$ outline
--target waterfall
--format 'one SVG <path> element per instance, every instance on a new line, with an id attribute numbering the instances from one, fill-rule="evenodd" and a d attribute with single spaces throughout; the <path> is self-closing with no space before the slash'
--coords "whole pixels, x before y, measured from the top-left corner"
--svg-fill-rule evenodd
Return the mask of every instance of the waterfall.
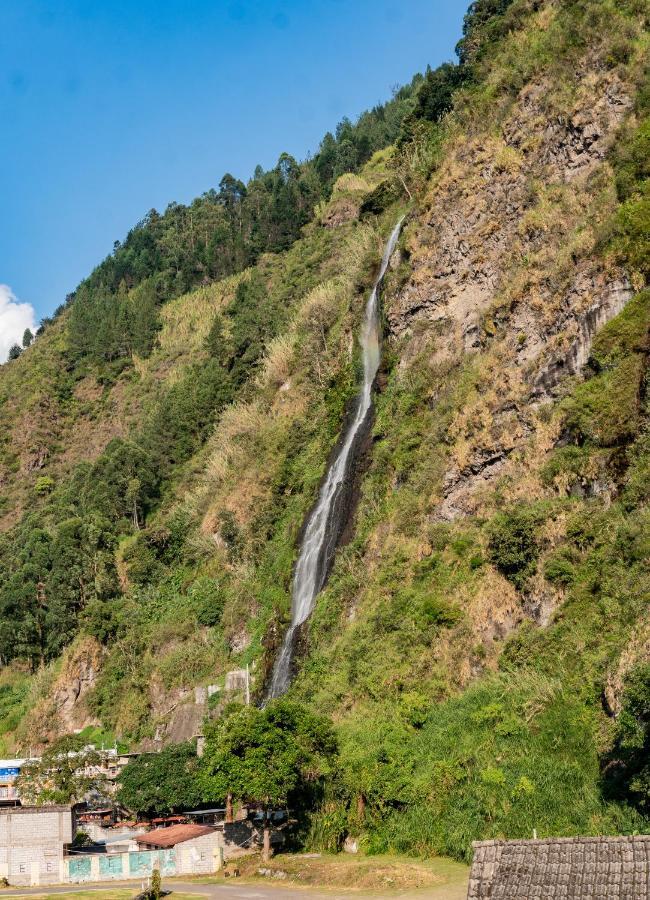
<path id="1" fill-rule="evenodd" d="M 345 523 L 346 503 L 357 448 L 368 424 L 372 406 L 372 391 L 380 360 L 379 290 L 398 239 L 403 217 L 393 229 L 384 251 L 379 272 L 367 301 L 360 339 L 363 358 L 363 379 L 355 404 L 355 414 L 346 431 L 321 487 L 317 502 L 309 514 L 294 574 L 292 592 L 292 619 L 275 662 L 270 686 L 267 695 L 268 699 L 280 696 L 289 688 L 295 633 L 313 611 L 316 597 L 326 582 L 340 534 Z"/>

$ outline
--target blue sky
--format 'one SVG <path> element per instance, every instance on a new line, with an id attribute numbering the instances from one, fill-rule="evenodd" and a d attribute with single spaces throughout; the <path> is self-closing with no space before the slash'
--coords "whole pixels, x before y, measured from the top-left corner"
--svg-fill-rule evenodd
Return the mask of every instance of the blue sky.
<path id="1" fill-rule="evenodd" d="M 35 318 L 49 314 L 126 232 L 152 207 L 162 209 L 172 200 L 184 202 L 216 185 L 226 170 L 246 180 L 257 163 L 270 168 L 284 149 L 300 159 L 317 148 L 320 138 L 344 116 L 352 117 L 390 95 L 392 86 L 408 81 L 416 71 L 452 58 L 467 3 L 448 0 L 197 0 L 0 0 L 0 354 L 10 326 L 19 329 L 35 309 Z"/>

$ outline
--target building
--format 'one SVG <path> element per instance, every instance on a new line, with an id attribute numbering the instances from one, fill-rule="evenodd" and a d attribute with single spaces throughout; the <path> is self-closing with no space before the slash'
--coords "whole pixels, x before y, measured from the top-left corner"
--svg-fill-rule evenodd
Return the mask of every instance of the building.
<path id="1" fill-rule="evenodd" d="M 142 850 L 165 850 L 176 849 L 177 870 L 195 874 L 210 874 L 220 867 L 223 856 L 223 833 L 209 826 L 194 824 L 177 824 L 169 827 L 155 829 L 137 838 L 138 847 Z"/>
<path id="2" fill-rule="evenodd" d="M 70 806 L 50 806 L 46 807 L 30 807 L 0 808 L 0 877 L 5 877 L 13 885 L 33 885 L 54 883 L 62 881 L 64 850 L 73 840 L 73 814 Z"/>
<path id="3" fill-rule="evenodd" d="M 650 834 L 628 837 L 602 837 L 554 838 L 542 840 L 502 840 L 475 842 L 467 900 L 561 900 L 650 900 Z"/>
<path id="4" fill-rule="evenodd" d="M 89 745 L 81 751 L 70 753 L 70 756 L 82 756 L 88 751 L 96 751 L 100 758 L 97 764 L 90 765 L 86 764 L 81 765 L 79 771 L 88 776 L 95 776 L 103 783 L 105 790 L 108 794 L 114 794 L 117 787 L 116 783 L 120 773 L 130 760 L 141 754 L 135 753 L 121 753 L 115 748 L 96 750 L 95 745 Z M 16 806 L 20 804 L 20 797 L 15 785 L 16 779 L 20 774 L 22 768 L 26 763 L 39 761 L 40 757 L 13 759 L 0 759 L 0 806 Z"/>
<path id="5" fill-rule="evenodd" d="M 136 835 L 117 835 L 112 839 L 107 838 L 104 844 L 74 852 L 65 859 L 61 881 L 71 883 L 81 883 L 111 880 L 116 881 L 131 878 L 148 879 L 156 869 L 164 876 L 183 875 L 206 875 L 215 873 L 223 864 L 223 836 L 214 829 L 190 824 L 178 824 L 170 827 L 157 829 Z"/>
<path id="6" fill-rule="evenodd" d="M 15 787 L 15 780 L 20 775 L 21 767 L 27 761 L 22 758 L 20 759 L 0 759 L 0 806 L 15 806 L 19 804 L 19 797 Z"/>

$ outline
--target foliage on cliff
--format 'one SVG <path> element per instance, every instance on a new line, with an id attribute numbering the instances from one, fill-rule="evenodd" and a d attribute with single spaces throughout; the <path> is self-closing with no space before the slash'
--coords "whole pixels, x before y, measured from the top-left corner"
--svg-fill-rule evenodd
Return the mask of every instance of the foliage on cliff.
<path id="1" fill-rule="evenodd" d="M 371 445 L 357 475 L 358 501 L 327 587 L 300 639 L 293 698 L 333 717 L 341 753 L 303 834 L 312 845 L 336 848 L 351 833 L 370 849 L 466 856 L 475 838 L 623 831 L 647 826 L 647 691 L 650 450 L 647 399 L 650 311 L 647 287 L 648 159 L 645 10 L 641 2 L 477 0 L 468 11 L 457 63 L 426 72 L 390 102 L 325 138 L 315 159 L 300 165 L 287 157 L 243 186 L 225 177 L 217 192 L 146 218 L 92 275 L 32 345 L 0 371 L 0 516 L 0 655 L 0 727 L 8 749 L 50 737 L 35 712 L 76 633 L 91 635 L 105 647 L 101 670 L 83 700 L 91 717 L 134 744 L 167 733 L 195 685 L 223 684 L 227 670 L 251 663 L 259 695 L 289 616 L 291 577 L 301 531 L 359 379 L 356 332 L 385 237 L 408 204 L 408 219 L 383 292 L 386 335 Z"/>

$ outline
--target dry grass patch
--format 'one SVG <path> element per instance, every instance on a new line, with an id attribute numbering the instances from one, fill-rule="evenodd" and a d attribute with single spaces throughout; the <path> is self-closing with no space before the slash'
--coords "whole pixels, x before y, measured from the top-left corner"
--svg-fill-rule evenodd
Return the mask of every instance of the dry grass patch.
<path id="1" fill-rule="evenodd" d="M 467 890 L 468 868 L 464 865 L 445 858 L 419 859 L 389 855 L 368 856 L 361 854 L 322 854 L 317 856 L 282 854 L 277 856 L 269 863 L 262 863 L 258 856 L 246 858 L 238 864 L 243 877 L 271 883 L 299 885 L 340 890 L 396 892 L 427 889 L 427 896 L 444 898 L 464 898 Z M 285 872 L 287 877 L 280 880 L 268 875 L 259 876 L 259 868 L 277 872 Z"/>
<path id="2" fill-rule="evenodd" d="M 162 328 L 158 337 L 158 342 L 163 356 L 173 357 L 185 355 L 202 347 L 209 333 L 215 314 L 226 307 L 233 297 L 240 281 L 248 274 L 248 270 L 205 287 L 201 287 L 166 303 L 161 310 Z"/>

